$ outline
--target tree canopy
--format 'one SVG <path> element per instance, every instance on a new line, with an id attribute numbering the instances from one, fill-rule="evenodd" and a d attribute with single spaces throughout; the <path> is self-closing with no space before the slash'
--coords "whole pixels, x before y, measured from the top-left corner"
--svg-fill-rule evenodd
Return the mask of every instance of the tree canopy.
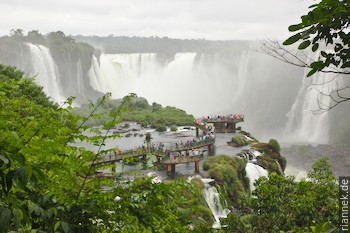
<path id="1" fill-rule="evenodd" d="M 317 73 L 331 74 L 325 80 L 321 79 L 312 84 L 314 88 L 318 93 L 317 99 L 318 109 L 313 110 L 314 113 L 323 113 L 333 108 L 339 104 L 350 100 L 350 85 L 347 80 L 350 70 L 350 50 L 349 46 L 350 42 L 349 26 L 350 18 L 350 0 L 323 0 L 318 3 L 311 5 L 308 14 L 301 16 L 301 22 L 293 25 L 289 26 L 289 31 L 295 33 L 281 44 L 278 40 L 266 39 L 261 42 L 260 51 L 289 64 L 305 68 L 308 70 L 307 76 L 309 77 Z M 290 45 L 297 45 L 297 49 Z"/>
<path id="2" fill-rule="evenodd" d="M 92 166 L 93 161 L 100 159 L 107 153 L 112 153 L 113 148 L 101 150 L 105 140 L 113 136 L 107 136 L 108 130 L 119 121 L 118 115 L 125 110 L 126 103 L 132 99 L 133 95 L 125 97 L 116 110 L 112 121 L 105 125 L 105 131 L 85 126 L 84 122 L 95 115 L 96 109 L 109 98 L 108 94 L 101 99 L 100 103 L 92 108 L 88 116 L 80 117 L 72 114 L 69 110 L 72 99 L 67 99 L 66 108 L 59 107 L 46 98 L 40 87 L 36 86 L 33 80 L 25 78 L 22 73 L 14 68 L 0 65 L 0 129 L 1 133 L 0 142 L 0 232 L 154 232 L 184 232 L 188 231 L 189 217 L 193 212 L 191 206 L 198 197 L 191 184 L 182 180 L 166 183 L 156 184 L 152 182 L 151 178 L 137 178 L 133 181 L 118 181 L 108 178 L 94 178 L 95 169 L 106 169 L 111 165 Z M 96 146 L 98 148 L 96 153 L 76 145 L 80 140 Z M 87 137 L 85 131 L 91 131 L 93 136 Z M 183 192 L 191 194 L 184 197 Z"/>
<path id="3" fill-rule="evenodd" d="M 324 42 L 326 46 L 330 46 L 321 51 L 318 61 L 313 62 L 310 64 L 311 70 L 307 75 L 310 76 L 318 71 L 322 71 L 331 66 L 335 69 L 328 69 L 326 72 L 346 74 L 350 74 L 350 70 L 344 69 L 350 67 L 350 35 L 348 30 L 350 19 L 350 1 L 346 0 L 322 0 L 322 1 L 309 7 L 311 10 L 308 14 L 301 17 L 301 22 L 297 24 L 289 26 L 289 31 L 297 33 L 290 37 L 282 44 L 286 45 L 290 45 L 297 42 L 300 42 L 298 49 L 305 49 L 311 45 L 313 53 L 317 51 Z"/>

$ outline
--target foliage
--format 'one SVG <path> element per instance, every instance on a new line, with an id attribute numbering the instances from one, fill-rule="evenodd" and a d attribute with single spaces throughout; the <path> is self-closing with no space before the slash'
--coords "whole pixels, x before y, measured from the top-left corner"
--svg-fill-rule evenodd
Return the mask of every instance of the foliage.
<path id="1" fill-rule="evenodd" d="M 237 136 L 232 137 L 231 142 L 232 142 L 234 146 L 244 146 L 250 144 L 251 142 L 243 137 L 239 135 Z"/>
<path id="2" fill-rule="evenodd" d="M 170 130 L 174 132 L 176 132 L 178 130 L 176 126 L 172 126 Z"/>
<path id="3" fill-rule="evenodd" d="M 300 41 L 298 49 L 304 49 L 312 45 L 312 51 L 314 52 L 318 50 L 320 44 L 324 41 L 326 45 L 332 45 L 332 48 L 328 47 L 328 51 L 322 51 L 318 61 L 311 63 L 311 71 L 307 74 L 309 76 L 330 66 L 342 68 L 350 68 L 350 59 L 349 55 L 350 49 L 350 39 L 347 30 L 349 26 L 350 8 L 348 1 L 330 0 L 323 0 L 317 4 L 310 6 L 310 12 L 306 15 L 302 15 L 300 23 L 289 27 L 289 31 L 297 33 L 290 37 L 284 42 L 284 45 L 289 45 Z M 340 73 L 350 74 L 347 70 L 337 72 Z M 335 71 L 332 70 L 328 71 L 338 73 Z"/>
<path id="4" fill-rule="evenodd" d="M 241 233 L 245 233 L 250 232 L 249 226 L 244 223 L 244 218 L 241 218 L 239 215 L 235 214 L 229 214 L 227 218 L 228 219 L 224 219 L 222 224 L 225 225 L 227 225 L 228 226 L 224 228 L 224 232 L 230 232 Z"/>
<path id="5" fill-rule="evenodd" d="M 130 103 L 128 103 L 129 111 L 123 113 L 122 117 L 123 121 L 128 121 L 140 123 L 143 127 L 150 126 L 155 129 L 164 130 L 164 126 L 169 126 L 192 125 L 194 117 L 192 115 L 186 114 L 186 112 L 177 108 L 168 106 L 163 108 L 160 104 L 154 103 L 150 106 L 145 98 L 139 97 L 134 97 Z M 120 100 L 108 100 L 106 104 L 102 109 L 98 110 L 98 112 L 101 116 L 100 118 L 90 119 L 86 124 L 97 126 L 109 121 L 111 118 L 110 113 L 115 111 L 115 110 L 120 103 Z M 81 115 L 85 115 L 89 110 L 89 105 L 81 105 L 83 106 L 74 109 L 74 113 Z"/>
<path id="6" fill-rule="evenodd" d="M 209 176 L 214 179 L 217 184 L 226 190 L 227 199 L 229 203 L 237 207 L 238 205 L 239 199 L 245 195 L 245 191 L 248 190 L 249 182 L 246 182 L 245 175 L 246 177 L 245 170 L 246 161 L 242 159 L 235 157 L 230 157 L 226 155 L 219 155 L 210 158 L 203 163 L 203 169 L 207 171 Z"/>
<path id="7" fill-rule="evenodd" d="M 0 129 L 1 133 L 0 142 L 0 232 L 119 232 L 186 232 L 188 223 L 186 216 L 179 212 L 179 207 L 191 208 L 191 204 L 196 200 L 182 198 L 181 194 L 184 189 L 192 190 L 192 185 L 182 181 L 175 181 L 170 184 L 154 184 L 150 178 L 142 178 L 136 179 L 132 182 L 115 182 L 108 178 L 95 178 L 94 171 L 98 169 L 106 169 L 110 165 L 94 166 L 90 165 L 107 153 L 113 153 L 113 149 L 102 149 L 107 138 L 114 139 L 115 135 L 107 136 L 110 129 L 121 120 L 120 114 L 127 109 L 126 103 L 130 102 L 134 95 L 130 95 L 124 98 L 113 113 L 112 122 L 103 124 L 104 134 L 96 128 L 87 127 L 83 124 L 91 117 L 96 116 L 97 109 L 101 107 L 111 95 L 106 94 L 98 104 L 94 105 L 87 116 L 79 117 L 71 114 L 69 110 L 72 99 L 68 99 L 66 103 L 68 108 L 60 108 L 43 97 L 45 96 L 31 80 L 21 77 L 24 74 L 12 68 L 0 67 Z M 96 153 L 76 145 L 77 142 L 86 142 L 97 147 Z M 93 136 L 87 137 L 85 132 L 90 132 Z"/>
<path id="8" fill-rule="evenodd" d="M 149 132 L 148 131 L 145 135 L 145 139 L 148 143 L 149 142 L 151 141 L 151 133 Z"/>
<path id="9" fill-rule="evenodd" d="M 282 174 L 286 166 L 286 160 L 284 157 L 283 158 L 279 152 L 276 152 L 276 150 L 279 151 L 280 149 L 278 142 L 275 140 L 271 139 L 269 143 L 257 143 L 253 144 L 253 148 L 254 148 L 262 152 L 263 154 L 262 156 L 258 156 L 257 159 L 257 163 L 264 168 L 269 171 L 275 172 L 279 174 Z"/>
<path id="10" fill-rule="evenodd" d="M 336 226 L 338 217 L 337 203 L 338 191 L 335 178 L 330 175 L 331 173 L 326 159 L 322 159 L 313 165 L 313 170 L 309 173 L 309 177 L 312 181 L 303 180 L 299 182 L 295 182 L 293 177 L 286 177 L 271 172 L 268 178 L 262 177 L 255 184 L 256 188 L 252 193 L 257 197 L 251 199 L 250 207 L 254 210 L 251 220 L 252 226 L 254 226 L 254 231 L 259 232 L 277 232 L 281 230 L 286 231 L 292 231 L 300 232 L 313 225 L 313 222 L 331 222 L 333 226 Z"/>
<path id="11" fill-rule="evenodd" d="M 280 146 L 277 140 L 273 139 L 270 139 L 269 142 L 270 145 L 276 153 L 280 153 Z"/>

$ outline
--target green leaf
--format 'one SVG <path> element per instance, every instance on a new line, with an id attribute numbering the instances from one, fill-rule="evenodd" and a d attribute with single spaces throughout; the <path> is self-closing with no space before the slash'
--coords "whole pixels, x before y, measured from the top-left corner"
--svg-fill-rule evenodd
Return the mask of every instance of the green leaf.
<path id="1" fill-rule="evenodd" d="M 284 40 L 283 45 L 290 45 L 301 39 L 301 34 L 297 33 L 299 34 L 296 34 L 290 37 L 285 41 Z"/>
<path id="2" fill-rule="evenodd" d="M 307 40 L 303 42 L 298 46 L 299 51 L 300 50 L 302 50 L 308 47 L 311 43 L 309 40 Z"/>
<path id="3" fill-rule="evenodd" d="M 350 67 L 350 61 L 348 61 L 344 63 L 343 64 L 341 67 L 342 68 L 346 68 Z"/>
<path id="4" fill-rule="evenodd" d="M 0 232 L 6 232 L 7 229 L 10 221 L 11 213 L 10 209 L 5 208 L 1 207 L 0 208 Z"/>
<path id="5" fill-rule="evenodd" d="M 291 32 L 293 32 L 301 29 L 302 27 L 303 29 L 303 24 L 299 23 L 301 24 L 293 25 L 289 26 L 288 30 Z"/>
<path id="6" fill-rule="evenodd" d="M 313 53 L 314 52 L 318 49 L 319 45 L 320 44 L 317 43 L 313 44 L 312 49 Z"/>
<path id="7" fill-rule="evenodd" d="M 307 77 L 309 77 L 313 75 L 313 74 L 317 72 L 317 69 L 312 69 L 309 73 L 308 71 Z"/>
<path id="8" fill-rule="evenodd" d="M 54 231 L 58 231 L 57 230 L 61 223 L 61 221 L 57 221 L 54 226 Z"/>
<path id="9" fill-rule="evenodd" d="M 68 223 L 66 222 L 62 222 L 61 225 L 64 232 L 67 233 L 69 229 Z"/>
<path id="10" fill-rule="evenodd" d="M 8 164 L 9 161 L 4 155 L 0 154 L 0 160 L 1 160 L 6 164 Z"/>

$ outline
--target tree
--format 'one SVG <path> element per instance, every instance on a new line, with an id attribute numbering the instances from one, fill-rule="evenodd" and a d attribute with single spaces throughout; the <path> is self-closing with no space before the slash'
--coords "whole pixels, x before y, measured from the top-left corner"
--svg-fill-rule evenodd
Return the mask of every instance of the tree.
<path id="1" fill-rule="evenodd" d="M 308 174 L 309 180 L 303 180 L 299 182 L 295 182 L 293 177 L 286 177 L 271 172 L 268 179 L 264 177 L 260 178 L 255 184 L 256 188 L 252 193 L 256 198 L 251 199 L 250 207 L 253 211 L 252 218 L 252 225 L 256 232 L 277 232 L 280 230 L 298 232 L 304 232 L 312 225 L 328 222 L 333 226 L 337 226 L 338 212 L 337 204 L 338 198 L 338 188 L 336 184 L 336 180 L 330 169 L 329 165 L 326 158 L 322 158 L 313 165 L 313 169 Z"/>
<path id="2" fill-rule="evenodd" d="M 276 40 L 268 40 L 262 41 L 260 49 L 263 52 L 284 62 L 298 66 L 311 69 L 307 75 L 309 77 L 318 72 L 334 74 L 333 78 L 316 85 L 321 86 L 336 79 L 339 80 L 336 84 L 335 90 L 326 91 L 321 88 L 317 89 L 321 96 L 327 96 L 332 100 L 330 104 L 326 104 L 319 101 L 319 112 L 327 111 L 341 103 L 350 100 L 349 90 L 350 86 L 348 83 L 341 80 L 345 76 L 350 75 L 350 35 L 349 31 L 350 13 L 350 2 L 347 0 L 322 0 L 322 1 L 309 7 L 311 11 L 301 17 L 301 22 L 297 24 L 289 26 L 289 31 L 296 33 L 290 37 L 281 44 Z M 283 45 L 291 45 L 299 42 L 298 51 L 285 48 Z M 317 58 L 313 59 L 308 55 L 312 52 L 317 54 Z M 303 51 L 311 46 L 311 50 Z"/>
<path id="3" fill-rule="evenodd" d="M 74 115 L 69 111 L 72 98 L 67 101 L 68 108 L 59 107 L 48 100 L 40 87 L 36 86 L 32 80 L 23 77 L 23 73 L 12 67 L 0 66 L 0 129 L 1 133 L 0 142 L 0 232 L 143 232 L 186 232 L 188 224 L 184 215 L 180 213 L 178 207 L 191 208 L 191 200 L 183 198 L 181 194 L 185 189 L 191 192 L 193 186 L 187 182 L 177 181 L 171 183 L 154 184 L 151 178 L 139 178 L 132 182 L 118 182 L 113 184 L 113 179 L 103 178 L 94 178 L 95 169 L 107 169 L 110 165 L 92 166 L 93 162 L 101 158 L 107 153 L 113 153 L 113 148 L 101 150 L 106 139 L 113 139 L 115 135 L 108 136 L 108 132 L 119 120 L 120 114 L 125 110 L 124 105 L 134 97 L 133 95 L 125 97 L 115 113 L 114 117 L 110 123 L 104 124 L 105 132 L 83 125 L 90 117 L 94 117 L 96 110 L 111 96 L 107 93 L 97 105 L 93 105 L 88 116 L 80 117 Z M 76 145 L 77 141 L 83 141 L 97 147 L 96 153 Z M 86 136 L 86 130 L 93 134 L 92 138 Z"/>

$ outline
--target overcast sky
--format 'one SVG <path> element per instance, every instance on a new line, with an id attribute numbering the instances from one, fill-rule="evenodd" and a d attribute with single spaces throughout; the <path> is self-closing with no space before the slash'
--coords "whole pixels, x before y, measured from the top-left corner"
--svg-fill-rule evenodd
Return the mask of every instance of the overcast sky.
<path id="1" fill-rule="evenodd" d="M 116 36 L 124 35 L 129 36 L 166 36 L 174 38 L 222 40 L 239 39 L 259 39 L 270 38 L 285 39 L 291 35 L 288 31 L 288 26 L 299 22 L 301 15 L 306 14 L 309 6 L 316 2 L 312 0 L 58 0 L 0 0 L 0 35 L 8 35 L 11 29 L 22 29 L 26 32 L 32 30 L 38 30 L 43 34 L 54 31 L 62 31 L 67 35 L 95 35 L 106 36 L 112 34 Z"/>

